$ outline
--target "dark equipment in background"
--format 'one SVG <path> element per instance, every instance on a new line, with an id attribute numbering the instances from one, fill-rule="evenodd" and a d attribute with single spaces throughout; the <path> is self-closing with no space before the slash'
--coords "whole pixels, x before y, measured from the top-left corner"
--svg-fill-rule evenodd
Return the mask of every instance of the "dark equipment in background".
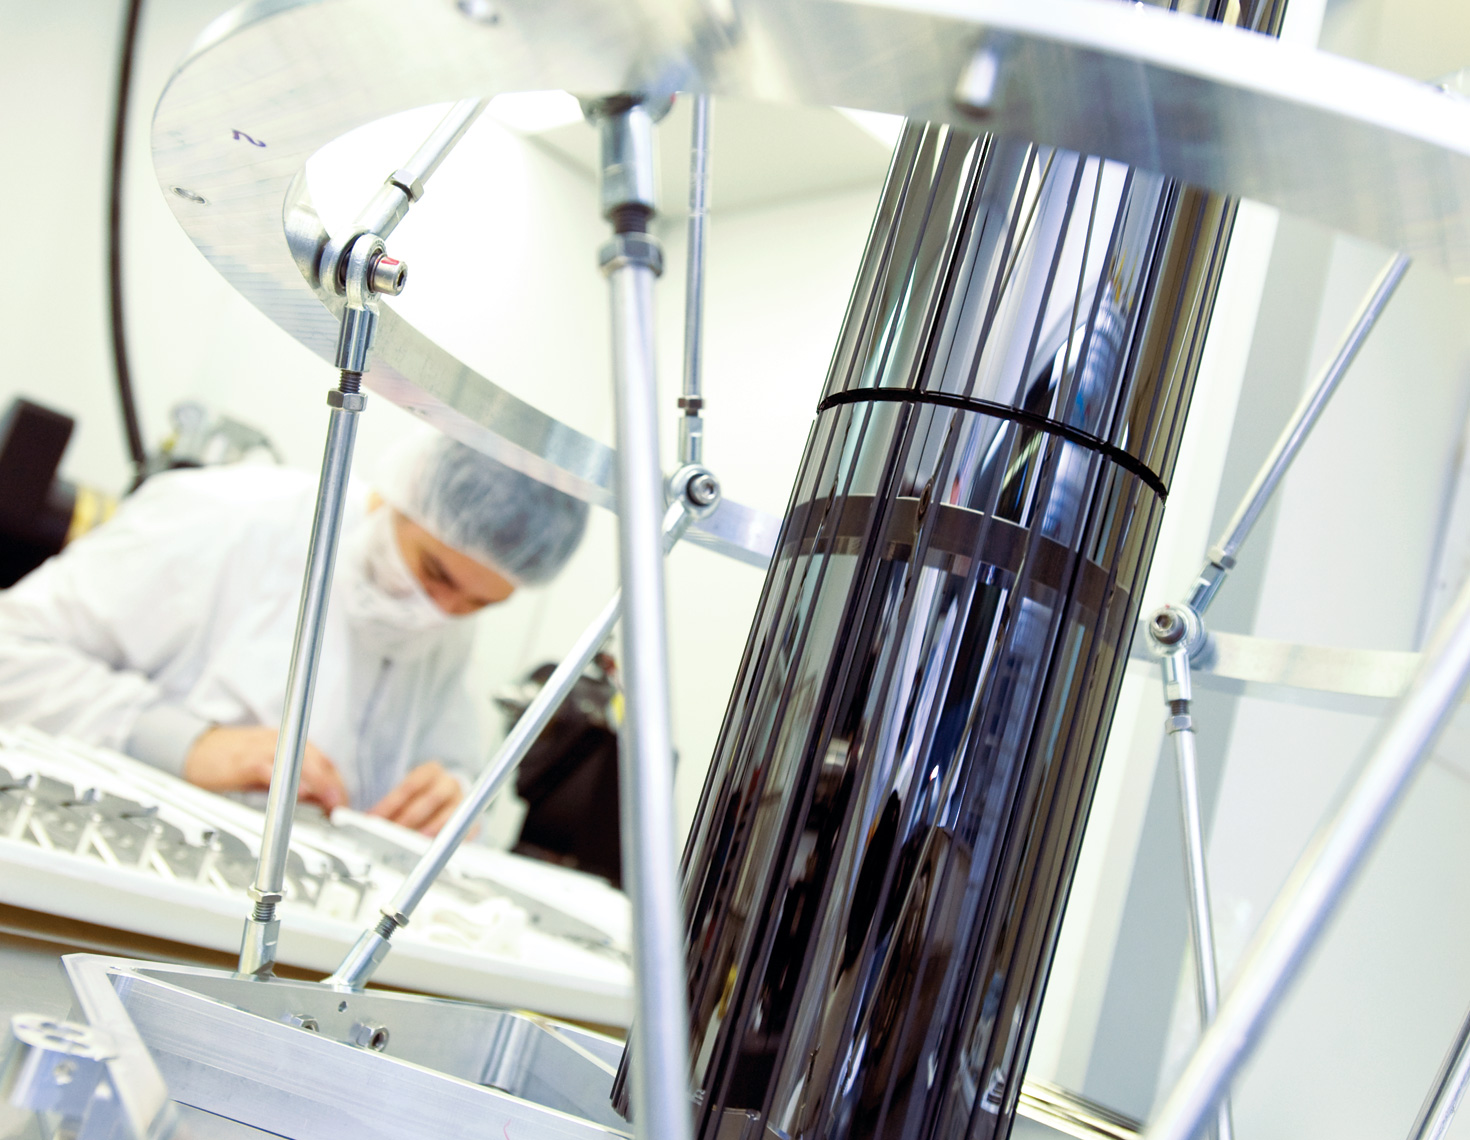
<path id="1" fill-rule="evenodd" d="M 73 540 L 110 518 L 117 506 L 116 496 L 58 478 L 58 468 L 76 424 L 74 417 L 24 398 L 15 398 L 0 420 L 0 589 L 10 587 Z M 173 432 L 143 467 L 147 475 L 170 469 L 234 463 L 254 456 L 284 462 L 278 449 L 262 431 L 193 401 L 182 401 L 169 411 Z"/>
<path id="2" fill-rule="evenodd" d="M 618 888 L 622 885 L 616 714 L 612 712 L 618 694 L 614 659 L 600 653 L 530 749 L 517 771 L 516 792 L 529 806 L 517 842 L 512 849 L 515 853 L 573 868 L 605 878 Z M 556 668 L 549 662 L 532 670 L 526 681 L 495 699 L 513 724 Z"/>
<path id="3" fill-rule="evenodd" d="M 57 478 L 57 469 L 75 426 L 74 418 L 23 398 L 15 398 L 0 420 L 0 588 L 7 588 L 59 551 L 70 538 L 110 516 L 115 500 Z"/>

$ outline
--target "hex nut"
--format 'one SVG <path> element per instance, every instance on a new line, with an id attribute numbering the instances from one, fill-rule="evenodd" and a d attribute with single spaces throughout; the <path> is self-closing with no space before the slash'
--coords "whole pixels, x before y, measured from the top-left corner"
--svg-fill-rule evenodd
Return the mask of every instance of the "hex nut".
<path id="1" fill-rule="evenodd" d="M 385 1050 L 390 1037 L 390 1033 L 386 1026 L 360 1021 L 354 1024 L 351 1033 L 351 1040 L 357 1045 L 380 1052 Z"/>
<path id="2" fill-rule="evenodd" d="M 663 270 L 663 254 L 661 246 L 657 239 L 645 233 L 625 233 L 616 235 L 599 251 L 599 266 L 607 274 L 627 266 L 639 266 L 651 269 L 655 276 L 661 275 Z"/>
<path id="3" fill-rule="evenodd" d="M 411 202 L 417 202 L 424 195 L 424 186 L 422 180 L 414 176 L 410 171 L 401 168 L 394 171 L 386 181 L 402 190 L 409 198 Z"/>

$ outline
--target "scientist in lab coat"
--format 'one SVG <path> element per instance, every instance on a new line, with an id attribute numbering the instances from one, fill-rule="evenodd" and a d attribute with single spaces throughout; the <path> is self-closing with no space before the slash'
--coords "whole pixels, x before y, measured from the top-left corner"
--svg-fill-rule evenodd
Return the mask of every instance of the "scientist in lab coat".
<path id="1" fill-rule="evenodd" d="M 24 724 L 122 751 L 216 792 L 258 791 L 268 788 L 316 496 L 316 478 L 287 468 L 241 465 L 156 474 L 125 502 L 115 517 L 0 594 L 0 723 Z M 476 611 L 507 599 L 521 585 L 545 582 L 561 570 L 585 529 L 587 506 L 456 442 L 434 435 L 404 445 L 389 459 L 372 495 L 356 484 L 349 491 L 316 684 L 300 796 L 329 810 L 347 803 L 433 835 L 443 825 L 486 755 L 478 705 L 466 685 Z"/>

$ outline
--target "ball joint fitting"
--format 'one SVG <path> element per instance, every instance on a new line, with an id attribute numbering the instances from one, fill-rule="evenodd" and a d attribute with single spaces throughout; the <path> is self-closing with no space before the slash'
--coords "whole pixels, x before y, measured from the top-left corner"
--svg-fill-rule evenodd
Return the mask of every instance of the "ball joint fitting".
<path id="1" fill-rule="evenodd" d="M 1198 613 L 1188 605 L 1180 603 L 1171 603 L 1160 607 L 1150 614 L 1146 623 L 1151 649 L 1156 655 L 1167 656 L 1182 652 L 1196 658 L 1204 648 L 1207 638 L 1203 622 Z"/>
<path id="2" fill-rule="evenodd" d="M 681 468 L 670 477 L 667 489 L 668 497 L 671 502 L 682 502 L 691 516 L 696 519 L 706 517 L 718 507 L 721 496 L 721 489 L 717 479 L 706 467 L 691 463 Z"/>

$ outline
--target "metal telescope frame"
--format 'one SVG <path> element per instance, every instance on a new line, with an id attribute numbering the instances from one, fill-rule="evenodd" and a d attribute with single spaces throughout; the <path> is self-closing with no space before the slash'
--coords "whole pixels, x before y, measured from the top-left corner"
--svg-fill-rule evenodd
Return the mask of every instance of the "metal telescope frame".
<path id="1" fill-rule="evenodd" d="M 822 58 L 856 60 L 895 43 L 923 44 L 889 71 L 824 65 L 789 23 L 790 0 L 749 0 L 729 27 L 702 6 L 663 14 L 580 1 L 437 4 L 424 0 L 262 0 L 210 28 L 165 94 L 155 121 L 155 158 L 165 194 L 193 241 L 258 308 L 338 368 L 327 448 L 261 860 L 242 946 L 241 974 L 266 979 L 274 956 L 277 903 L 352 443 L 364 386 L 414 410 L 438 428 L 574 495 L 617 508 L 629 672 L 624 761 L 637 994 L 634 1100 L 639 1131 L 675 1140 L 689 1136 L 681 928 L 676 888 L 662 564 L 666 543 L 680 535 L 759 566 L 770 558 L 780 522 L 721 498 L 714 477 L 698 465 L 703 430 L 699 354 L 709 127 L 702 93 L 695 119 L 690 234 L 679 467 L 671 480 L 658 466 L 651 295 L 663 258 L 637 214 L 652 209 L 652 124 L 673 89 L 856 106 L 945 121 L 1117 159 L 1299 212 L 1466 275 L 1470 268 L 1470 152 L 1470 109 L 1420 85 L 1253 35 L 1151 10 L 1119 12 L 1087 0 L 982 0 L 960 14 L 938 0 L 890 7 L 804 3 L 824 31 Z M 378 298 L 402 290 L 407 274 L 383 244 L 492 91 L 549 88 L 613 93 L 583 104 L 602 136 L 602 207 L 615 232 L 600 258 L 612 300 L 617 453 L 544 416 L 442 351 Z M 1384 275 L 1332 366 L 1312 390 L 1185 603 L 1155 613 L 1144 626 L 1162 664 L 1181 781 L 1195 955 L 1205 1031 L 1191 1062 L 1146 1134 L 1157 1140 L 1188 1140 L 1213 1123 L 1228 1136 L 1227 1090 L 1459 697 L 1470 672 L 1470 589 L 1447 616 L 1340 811 L 1325 825 L 1267 919 L 1231 993 L 1217 1000 L 1189 707 L 1191 673 L 1209 667 L 1202 612 L 1407 264 L 1401 256 Z M 172 1122 L 136 1055 L 31 1026 L 22 1065 L 34 1104 L 65 1103 L 79 1121 L 128 1135 L 161 1135 Z M 303 161 L 326 141 L 392 110 L 459 98 L 427 143 L 389 177 L 348 234 L 329 236 L 312 209 Z M 570 653 L 399 896 L 320 990 L 352 1002 L 477 812 L 506 778 L 619 613 L 615 598 Z M 1470 1074 L 1470 1025 L 1458 1035 L 1413 1134 L 1439 1137 Z M 209 99 L 265 50 L 287 52 L 281 74 L 301 98 L 265 90 Z M 56 1055 L 92 1074 L 92 1099 L 46 1085 Z M 756 32 L 766 54 L 755 61 L 721 47 Z M 130 1100 L 119 1091 L 135 1078 L 147 1096 Z M 273 995 L 283 983 L 241 982 Z M 233 144 L 247 125 L 255 146 Z"/>

